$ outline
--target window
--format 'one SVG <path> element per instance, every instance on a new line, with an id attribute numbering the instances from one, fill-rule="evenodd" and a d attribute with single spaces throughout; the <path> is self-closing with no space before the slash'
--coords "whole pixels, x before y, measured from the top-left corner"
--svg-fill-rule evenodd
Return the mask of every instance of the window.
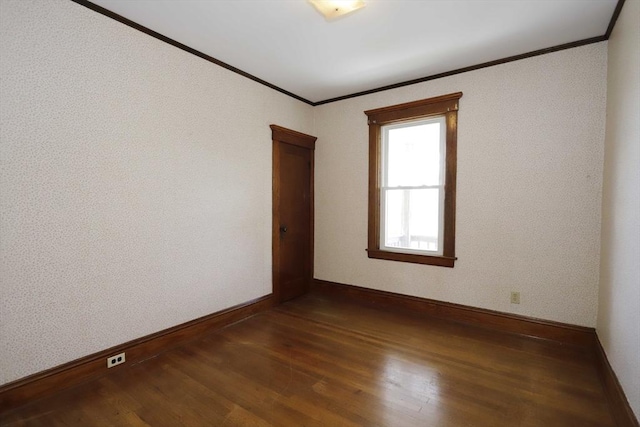
<path id="1" fill-rule="evenodd" d="M 369 200 L 368 257 L 372 258 L 453 267 L 455 259 L 455 198 L 457 121 L 458 101 L 463 93 L 455 93 L 434 98 L 367 111 L 369 126 Z"/>

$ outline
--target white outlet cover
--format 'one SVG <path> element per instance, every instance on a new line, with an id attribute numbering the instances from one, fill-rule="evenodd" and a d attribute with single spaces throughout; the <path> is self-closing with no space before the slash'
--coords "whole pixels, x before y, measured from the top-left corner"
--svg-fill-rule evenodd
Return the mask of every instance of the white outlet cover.
<path id="1" fill-rule="evenodd" d="M 126 360 L 124 351 L 123 353 L 118 354 L 107 358 L 107 368 L 111 368 L 118 365 L 124 363 Z"/>

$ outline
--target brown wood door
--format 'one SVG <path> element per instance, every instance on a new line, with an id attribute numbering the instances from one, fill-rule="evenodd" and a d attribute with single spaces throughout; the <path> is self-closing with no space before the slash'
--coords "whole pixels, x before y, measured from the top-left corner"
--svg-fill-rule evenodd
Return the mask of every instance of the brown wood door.
<path id="1" fill-rule="evenodd" d="M 315 139 L 314 137 L 272 125 L 273 155 L 273 290 L 276 303 L 283 302 L 304 294 L 308 289 L 313 273 L 313 166 Z"/>

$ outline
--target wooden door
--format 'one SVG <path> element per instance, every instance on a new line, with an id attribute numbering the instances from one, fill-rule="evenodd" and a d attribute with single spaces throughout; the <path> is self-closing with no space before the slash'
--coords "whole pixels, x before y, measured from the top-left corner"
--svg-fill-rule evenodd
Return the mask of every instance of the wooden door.
<path id="1" fill-rule="evenodd" d="M 275 125 L 271 125 L 273 146 L 273 292 L 276 303 L 287 301 L 303 294 L 307 291 L 313 274 L 313 176 L 315 137 L 286 129 Z"/>

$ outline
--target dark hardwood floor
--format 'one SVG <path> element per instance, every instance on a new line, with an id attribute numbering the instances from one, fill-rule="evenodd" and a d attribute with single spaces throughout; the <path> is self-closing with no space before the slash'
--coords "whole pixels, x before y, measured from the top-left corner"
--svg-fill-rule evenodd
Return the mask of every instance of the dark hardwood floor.
<path id="1" fill-rule="evenodd" d="M 184 345 L 137 364 L 114 369 L 113 373 L 17 409 L 0 418 L 1 426 L 384 426 L 554 426 L 605 427 L 614 425 L 605 399 L 592 352 L 580 348 L 426 318 L 407 313 L 388 311 L 311 294 L 215 332 L 205 338 Z"/>

